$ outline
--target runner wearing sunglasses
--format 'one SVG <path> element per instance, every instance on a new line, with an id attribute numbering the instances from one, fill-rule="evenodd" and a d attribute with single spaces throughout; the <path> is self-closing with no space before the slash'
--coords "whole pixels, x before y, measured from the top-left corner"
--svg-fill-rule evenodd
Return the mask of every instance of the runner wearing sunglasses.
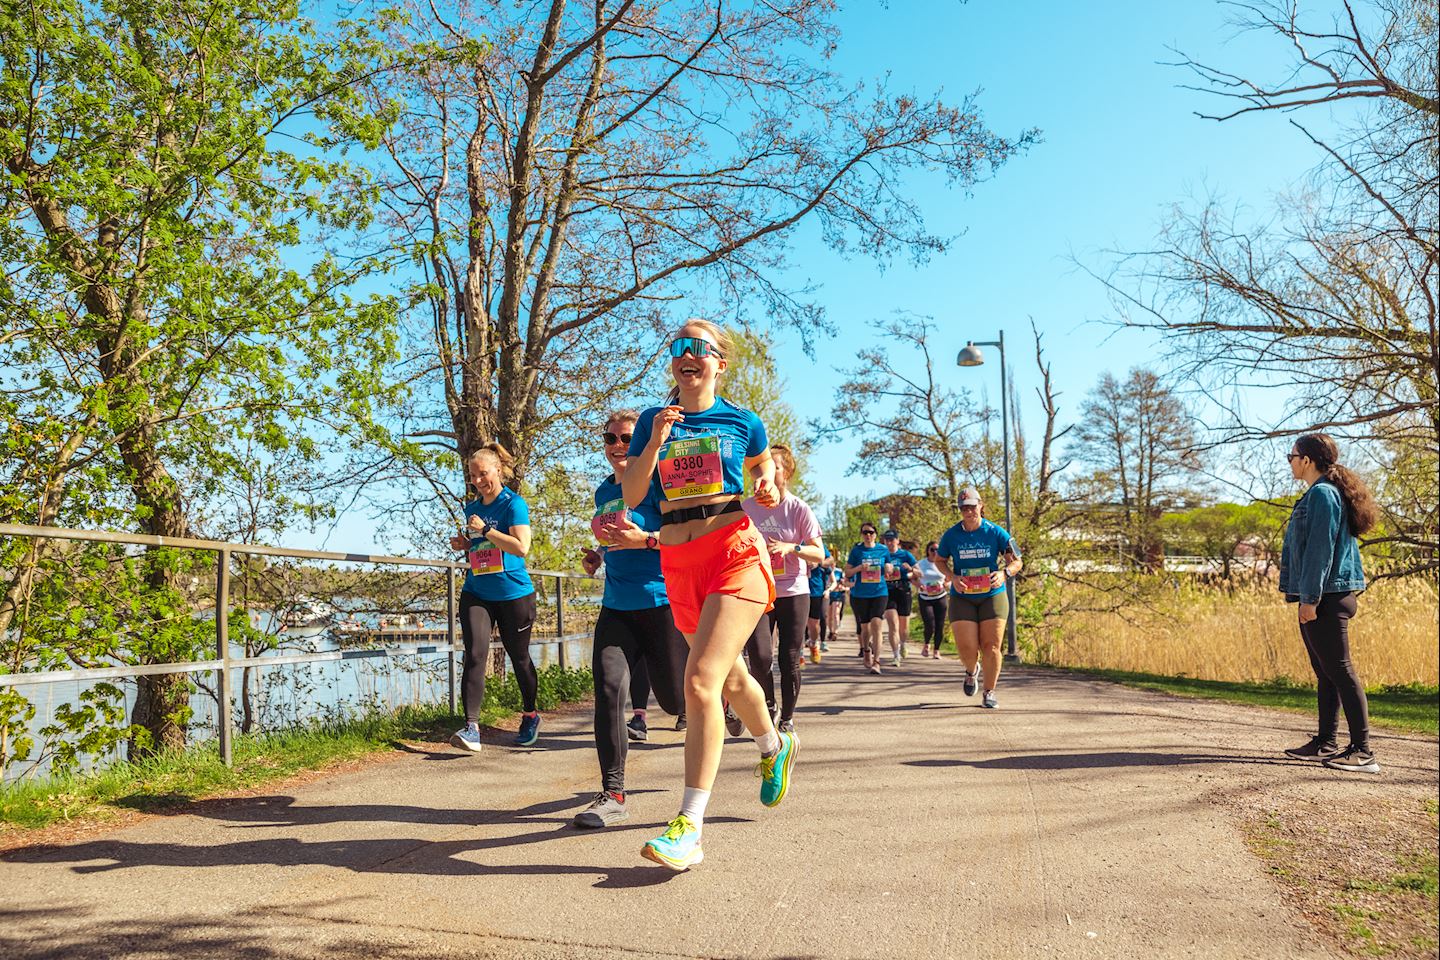
<path id="1" fill-rule="evenodd" d="M 909 551 L 900 547 L 899 533 L 891 528 L 884 533 L 883 542 L 887 552 L 884 571 L 887 589 L 887 600 L 884 616 L 888 640 L 893 658 L 893 666 L 899 667 L 902 659 L 907 653 L 906 643 L 909 635 L 909 623 L 912 610 L 912 580 L 917 560 Z"/>
<path id="2" fill-rule="evenodd" d="M 635 508 L 626 508 L 622 485 L 630 460 L 629 449 L 638 412 L 620 409 L 609 416 L 603 436 L 605 457 L 614 472 L 595 489 L 595 514 L 590 524 L 601 547 L 584 551 L 582 562 L 588 574 L 605 567 L 602 606 L 595 627 L 592 662 L 595 695 L 594 733 L 601 774 L 601 790 L 573 822 L 580 828 L 601 828 L 626 820 L 625 771 L 629 740 L 635 731 L 635 719 L 627 725 L 624 718 L 627 690 L 643 729 L 643 713 L 652 688 L 661 708 L 675 716 L 684 710 L 683 676 L 688 649 L 674 622 L 660 567 L 657 536 L 661 525 L 659 502 L 652 490 Z"/>
<path id="3" fill-rule="evenodd" d="M 879 660 L 880 632 L 888 599 L 888 593 L 883 570 L 889 550 L 877 543 L 877 531 L 874 524 L 867 522 L 861 527 L 862 542 L 853 545 L 848 555 L 845 570 L 846 575 L 854 579 L 850 592 L 852 608 L 855 613 L 865 668 L 872 674 L 879 675 L 881 671 Z"/>
<path id="4" fill-rule="evenodd" d="M 772 506 L 762 505 L 756 496 L 745 500 L 742 508 L 764 537 L 776 586 L 776 597 L 772 612 L 761 617 L 754 631 L 769 636 L 773 627 L 778 639 L 781 681 L 779 731 L 794 732 L 794 713 L 801 683 L 800 675 L 807 616 L 810 606 L 808 569 L 811 564 L 818 566 L 824 558 L 820 526 L 809 504 L 789 492 L 789 483 L 794 474 L 796 460 L 787 445 L 775 444 L 771 446 L 777 500 Z"/>
<path id="5" fill-rule="evenodd" d="M 532 543 L 528 506 L 521 496 L 503 485 L 513 474 L 513 458 L 501 444 L 493 441 L 475 452 L 467 463 L 468 478 L 479 496 L 465 505 L 466 527 L 449 541 L 452 549 L 465 552 L 470 566 L 460 596 L 459 614 L 464 650 L 461 686 L 466 725 L 451 737 L 450 744 L 473 753 L 481 750 L 478 720 L 484 701 L 485 677 L 493 628 L 498 628 L 502 642 L 511 659 L 524 710 L 515 745 L 532 746 L 537 742 L 540 719 L 537 708 L 538 674 L 528 652 L 536 611 L 535 590 L 523 563 Z"/>
<path id="6" fill-rule="evenodd" d="M 741 507 L 746 472 L 753 479 L 757 504 L 772 508 L 779 500 L 766 428 L 756 415 L 717 396 L 717 384 L 726 367 L 729 341 L 721 329 L 706 321 L 691 320 L 681 327 L 670 347 L 670 370 L 676 385 L 665 405 L 643 411 L 635 428 L 623 488 L 625 502 L 634 508 L 654 492 L 661 504 L 660 560 L 675 622 L 690 646 L 684 684 L 688 725 L 685 744 L 685 788 L 679 812 L 662 834 L 644 845 L 642 855 L 675 871 L 701 863 L 703 820 L 724 743 L 723 699 L 727 698 L 759 747 L 760 800 L 767 806 L 777 806 L 788 794 L 799 744 L 794 734 L 776 731 L 761 689 L 739 658 L 741 651 L 762 615 L 774 607 L 775 585 L 763 539 Z"/>

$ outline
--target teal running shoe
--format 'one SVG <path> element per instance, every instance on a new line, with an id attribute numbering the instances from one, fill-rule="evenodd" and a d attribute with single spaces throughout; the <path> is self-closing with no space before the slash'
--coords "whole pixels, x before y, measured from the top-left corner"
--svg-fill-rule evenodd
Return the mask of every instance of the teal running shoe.
<path id="1" fill-rule="evenodd" d="M 777 732 L 781 743 L 779 750 L 774 755 L 762 757 L 756 768 L 756 773 L 761 779 L 760 798 L 763 804 L 769 807 L 777 806 L 784 798 L 788 791 L 799 746 L 796 734 L 792 732 Z"/>
<path id="2" fill-rule="evenodd" d="M 642 848 L 641 854 L 645 858 L 679 873 L 703 861 L 700 832 L 686 815 L 680 814 L 670 821 L 662 835 L 647 842 Z"/>

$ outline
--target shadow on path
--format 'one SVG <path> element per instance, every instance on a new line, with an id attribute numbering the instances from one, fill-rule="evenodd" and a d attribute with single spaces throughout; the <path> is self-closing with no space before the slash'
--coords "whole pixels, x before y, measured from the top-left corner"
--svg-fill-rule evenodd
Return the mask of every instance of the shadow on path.
<path id="1" fill-rule="evenodd" d="M 646 874 L 632 876 L 628 867 L 617 873 L 616 868 L 568 864 L 488 865 L 464 858 L 466 854 L 593 835 L 573 828 L 567 819 L 557 827 L 512 836 L 440 841 L 407 838 L 326 840 L 307 842 L 290 837 L 201 845 L 102 840 L 68 845 L 45 845 L 23 848 L 0 855 L 0 860 L 19 863 L 70 864 L 74 873 L 89 874 L 143 866 L 232 868 L 239 866 L 325 866 L 365 873 L 388 873 L 437 876 L 537 875 L 552 874 L 605 874 L 610 886 L 649 885 L 656 882 Z M 606 833 L 635 832 L 639 835 L 663 828 L 664 821 L 635 821 L 606 829 Z M 749 818 L 719 817 L 707 818 L 707 823 L 750 823 Z"/>
<path id="2" fill-rule="evenodd" d="M 915 767 L 968 767 L 982 769 L 1058 770 L 1155 766 L 1159 767 L 1204 764 L 1230 765 L 1235 764 L 1256 764 L 1270 766 L 1313 766 L 1307 762 L 1269 756 L 1257 756 L 1234 754 L 1214 754 L 1110 751 L 1091 753 L 1040 754 L 1019 755 L 982 760 L 948 759 L 932 759 L 905 761 L 903 765 Z"/>

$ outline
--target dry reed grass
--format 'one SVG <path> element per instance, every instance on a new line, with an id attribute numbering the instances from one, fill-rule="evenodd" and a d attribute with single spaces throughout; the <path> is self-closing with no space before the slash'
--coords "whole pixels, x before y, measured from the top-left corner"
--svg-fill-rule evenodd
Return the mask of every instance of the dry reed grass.
<path id="1" fill-rule="evenodd" d="M 1282 678 L 1313 684 L 1313 674 L 1298 632 L 1296 607 L 1272 589 L 1256 586 L 1227 589 L 1191 584 L 1166 588 L 1150 607 L 1130 607 L 1118 613 L 1079 612 L 1066 614 L 1039 638 L 1039 658 L 1054 665 L 1121 670 L 1226 681 L 1264 681 Z M 1419 683 L 1432 686 L 1440 682 L 1440 658 L 1437 654 L 1437 623 L 1440 619 L 1440 601 L 1432 584 L 1416 579 L 1378 582 L 1360 596 L 1358 616 L 1350 623 L 1351 654 L 1366 686 Z"/>

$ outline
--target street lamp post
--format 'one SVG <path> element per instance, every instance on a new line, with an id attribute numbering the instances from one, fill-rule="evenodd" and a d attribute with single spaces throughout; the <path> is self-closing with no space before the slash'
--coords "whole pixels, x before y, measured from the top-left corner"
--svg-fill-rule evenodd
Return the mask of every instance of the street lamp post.
<path id="1" fill-rule="evenodd" d="M 1006 368 L 1004 349 L 1004 334 L 1002 329 L 996 342 L 978 342 L 968 341 L 957 357 L 957 365 L 963 367 L 979 366 L 985 362 L 980 348 L 984 346 L 995 346 L 1000 352 L 1002 427 L 1002 468 L 1003 472 L 1005 525 L 1007 532 L 1012 532 L 1010 478 L 1009 474 L 1008 407 Z M 1016 629 L 1016 600 L 1014 583 L 1011 579 L 1007 621 L 1007 648 L 1005 662 L 1017 665 L 1020 661 L 1018 651 Z"/>

